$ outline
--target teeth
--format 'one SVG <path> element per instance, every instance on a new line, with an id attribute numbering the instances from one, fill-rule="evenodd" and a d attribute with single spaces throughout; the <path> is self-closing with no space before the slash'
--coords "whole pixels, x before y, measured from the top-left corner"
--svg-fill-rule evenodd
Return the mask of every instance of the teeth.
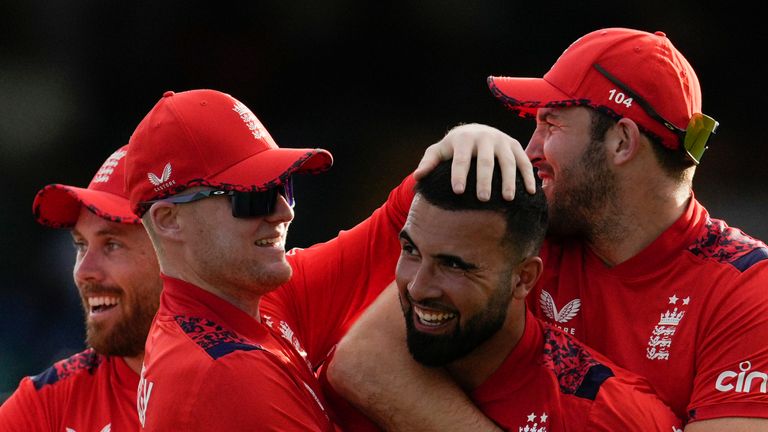
<path id="1" fill-rule="evenodd" d="M 275 245 L 280 243 L 281 239 L 281 237 L 275 237 L 277 238 L 267 239 L 256 240 L 256 245 L 260 246 Z"/>
<path id="2" fill-rule="evenodd" d="M 429 312 L 414 305 L 414 310 L 418 317 L 421 322 L 425 324 L 435 326 L 440 325 L 449 320 L 453 319 L 456 315 L 455 313 L 437 312 L 435 311 Z"/>
<path id="3" fill-rule="evenodd" d="M 87 300 L 90 307 L 107 306 L 114 306 L 119 304 L 119 298 L 115 297 L 101 296 L 99 297 L 89 297 Z"/>

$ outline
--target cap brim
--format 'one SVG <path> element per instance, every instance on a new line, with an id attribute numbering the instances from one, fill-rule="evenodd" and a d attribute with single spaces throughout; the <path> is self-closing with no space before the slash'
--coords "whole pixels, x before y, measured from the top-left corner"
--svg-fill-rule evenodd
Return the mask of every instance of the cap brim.
<path id="1" fill-rule="evenodd" d="M 333 163 L 332 155 L 328 151 L 321 149 L 271 148 L 250 157 L 211 177 L 208 181 L 213 185 L 224 185 L 241 189 L 257 190 L 266 188 L 280 183 L 282 179 L 294 174 L 315 174 L 323 172 L 329 169 Z"/>
<path id="2" fill-rule="evenodd" d="M 51 184 L 40 190 L 35 197 L 33 204 L 33 213 L 37 222 L 43 225 L 55 228 L 70 228 L 76 224 L 82 206 L 84 206 L 99 217 L 115 222 L 136 224 L 142 221 L 131 211 L 128 199 L 111 193 L 59 184 Z"/>
<path id="3" fill-rule="evenodd" d="M 569 96 L 542 78 L 528 78 L 498 77 L 490 76 L 487 80 L 488 85 L 494 96 L 498 99 L 508 108 L 527 116 L 535 115 L 538 108 L 574 105 L 581 105 Z"/>

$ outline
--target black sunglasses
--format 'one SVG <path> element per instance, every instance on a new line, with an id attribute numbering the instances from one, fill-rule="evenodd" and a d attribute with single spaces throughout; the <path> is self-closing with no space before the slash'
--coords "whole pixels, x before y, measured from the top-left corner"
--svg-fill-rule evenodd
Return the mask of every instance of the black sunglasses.
<path id="1" fill-rule="evenodd" d="M 144 202 L 141 204 L 147 208 L 153 203 L 161 201 L 179 204 L 189 203 L 211 197 L 226 196 L 231 196 L 232 216 L 238 218 L 250 218 L 266 216 L 274 213 L 278 201 L 278 196 L 282 196 L 292 208 L 295 205 L 292 178 L 288 177 L 282 185 L 276 186 L 263 191 L 242 192 L 230 190 L 205 190 L 183 195 L 176 195 L 161 199 Z"/>
<path id="2" fill-rule="evenodd" d="M 609 80 L 620 88 L 637 103 L 652 118 L 662 124 L 668 129 L 678 135 L 688 157 L 697 165 L 698 165 L 703 154 L 707 147 L 707 143 L 711 135 L 714 134 L 719 124 L 716 120 L 702 113 L 694 113 L 690 120 L 686 129 L 679 128 L 664 118 L 654 110 L 649 103 L 630 88 L 608 72 L 598 64 L 593 64 L 594 68 Z"/>

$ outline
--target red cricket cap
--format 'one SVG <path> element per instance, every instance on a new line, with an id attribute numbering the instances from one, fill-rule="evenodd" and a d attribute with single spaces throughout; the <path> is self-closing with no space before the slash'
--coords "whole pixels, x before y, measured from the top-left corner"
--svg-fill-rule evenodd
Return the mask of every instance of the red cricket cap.
<path id="1" fill-rule="evenodd" d="M 33 204 L 33 213 L 36 220 L 40 224 L 55 228 L 70 228 L 76 224 L 81 207 L 84 206 L 97 215 L 112 222 L 137 224 L 142 222 L 131 210 L 127 194 L 124 189 L 125 157 L 129 146 L 125 145 L 110 155 L 94 176 L 87 188 L 83 188 L 60 184 L 51 184 L 46 186 L 36 194 Z"/>
<path id="2" fill-rule="evenodd" d="M 593 66 L 597 64 L 648 102 L 656 112 L 679 128 L 685 130 L 694 113 L 701 113 L 701 91 L 698 79 L 691 65 L 673 45 L 663 32 L 650 33 L 626 28 L 608 28 L 592 32 L 578 39 L 567 48 L 543 78 L 488 77 L 488 84 L 493 94 L 509 108 L 519 112 L 523 116 L 535 115 L 537 108 L 573 106 L 588 106 L 607 113 L 615 117 L 625 117 L 634 120 L 643 132 L 659 139 L 664 146 L 677 150 L 681 145 L 680 138 L 658 121 L 649 116 L 638 103 L 633 103 L 625 93 Z"/>
<path id="3" fill-rule="evenodd" d="M 322 172 L 331 167 L 333 160 L 331 154 L 322 149 L 279 148 L 263 125 L 246 106 L 228 94 L 213 90 L 203 89 L 175 93 L 168 90 L 139 124 L 129 140 L 130 150 L 127 157 L 126 182 L 131 207 L 136 214 L 141 215 L 147 210 L 142 203 L 167 197 L 194 186 L 208 186 L 227 190 L 250 191 L 263 190 L 282 183 L 292 174 Z"/>

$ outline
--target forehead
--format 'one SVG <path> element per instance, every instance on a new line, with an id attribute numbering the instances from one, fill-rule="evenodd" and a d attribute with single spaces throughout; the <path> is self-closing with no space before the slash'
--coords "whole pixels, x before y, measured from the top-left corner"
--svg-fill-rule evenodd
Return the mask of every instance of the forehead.
<path id="1" fill-rule="evenodd" d="M 141 224 L 131 224 L 114 222 L 103 218 L 96 215 L 82 206 L 76 223 L 72 230 L 72 235 L 89 236 L 108 235 L 125 237 L 146 236 L 145 230 Z"/>
<path id="2" fill-rule="evenodd" d="M 542 120 L 547 119 L 551 120 L 570 121 L 591 121 L 591 117 L 588 108 L 575 106 L 577 107 L 563 107 L 541 108 L 537 111 L 537 119 Z"/>
<path id="3" fill-rule="evenodd" d="M 480 256 L 487 254 L 500 256 L 503 241 L 506 229 L 506 221 L 502 215 L 496 212 L 480 210 L 471 210 L 455 211 L 442 209 L 430 203 L 418 193 L 414 199 L 403 230 L 413 241 L 422 254 L 448 254 L 467 257 Z"/>

